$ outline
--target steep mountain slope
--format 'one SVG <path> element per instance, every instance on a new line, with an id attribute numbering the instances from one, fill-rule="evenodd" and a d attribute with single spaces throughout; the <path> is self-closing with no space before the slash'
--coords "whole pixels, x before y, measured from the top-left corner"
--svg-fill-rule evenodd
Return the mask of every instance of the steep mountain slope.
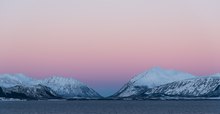
<path id="1" fill-rule="evenodd" d="M 115 97 L 120 98 L 134 96 L 143 93 L 147 89 L 155 87 L 161 85 L 176 81 L 193 78 L 195 78 L 196 77 L 190 74 L 186 73 L 184 73 L 179 71 L 171 70 L 165 70 L 161 68 L 156 67 L 142 73 L 136 76 L 127 83 L 116 93 L 111 97 Z"/>
<path id="2" fill-rule="evenodd" d="M 23 98 L 32 99 L 43 99 L 58 98 L 62 97 L 64 99 L 94 99 L 101 98 L 101 96 L 96 92 L 92 89 L 88 87 L 84 84 L 78 81 L 71 78 L 55 77 L 48 78 L 43 80 L 35 80 L 24 75 L 20 74 L 16 74 L 12 75 L 8 74 L 2 74 L 4 75 L 0 75 L 0 95 L 1 93 L 0 97 L 4 97 L 11 98 L 9 97 L 15 98 L 15 97 L 23 99 Z"/>
<path id="3" fill-rule="evenodd" d="M 0 86 L 3 87 L 12 87 L 18 85 L 33 85 L 30 83 L 34 81 L 34 80 L 22 74 L 1 74 L 0 77 Z"/>
<path id="4" fill-rule="evenodd" d="M 36 85 L 27 87 L 20 85 L 15 85 L 17 86 L 6 88 L 4 87 L 0 87 L 0 97 L 8 98 L 25 99 L 39 100 L 46 99 L 56 99 L 60 98 L 56 93 L 49 88 L 41 85 Z"/>
<path id="5" fill-rule="evenodd" d="M 101 98 L 101 96 L 96 92 L 92 89 L 88 87 L 84 84 L 76 80 L 71 78 L 56 77 L 52 77 L 47 79 L 46 79 L 39 82 L 41 84 L 46 86 L 50 88 L 54 91 L 59 95 L 63 97 L 64 98 Z"/>
<path id="6" fill-rule="evenodd" d="M 190 79 L 179 81 L 174 82 L 156 87 L 151 89 L 149 89 L 145 92 L 143 96 L 147 97 L 162 97 L 166 96 L 173 97 L 220 97 L 220 78 L 218 77 L 199 77 L 201 78 Z"/>

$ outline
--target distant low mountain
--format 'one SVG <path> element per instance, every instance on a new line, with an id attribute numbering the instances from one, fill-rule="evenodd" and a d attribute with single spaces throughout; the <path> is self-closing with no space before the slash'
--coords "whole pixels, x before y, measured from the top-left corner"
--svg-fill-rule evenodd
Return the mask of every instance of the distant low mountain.
<path id="1" fill-rule="evenodd" d="M 44 99 L 95 99 L 102 98 L 98 93 L 84 84 L 83 83 L 71 78 L 57 77 L 53 77 L 41 80 L 37 80 L 33 79 L 21 74 L 16 74 L 12 75 L 8 74 L 2 74 L 4 75 L 0 75 L 0 97 L 6 98 L 27 99 L 39 100 Z"/>
<path id="2" fill-rule="evenodd" d="M 195 76 L 191 75 L 191 74 L 173 70 L 167 70 L 160 68 L 154 68 L 140 74 L 136 76 L 132 79 L 126 84 L 117 92 L 109 98 L 118 99 L 175 99 L 188 98 L 192 99 L 205 98 L 220 98 L 220 74 L 217 74 L 209 76 Z"/>

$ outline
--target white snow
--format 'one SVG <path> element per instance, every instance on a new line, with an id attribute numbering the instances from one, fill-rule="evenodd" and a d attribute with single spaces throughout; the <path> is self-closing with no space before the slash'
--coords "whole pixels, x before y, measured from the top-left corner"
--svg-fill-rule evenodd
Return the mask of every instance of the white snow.
<path id="1" fill-rule="evenodd" d="M 220 73 L 216 73 L 218 74 L 211 75 L 211 77 L 219 77 L 220 79 Z"/>
<path id="2" fill-rule="evenodd" d="M 57 94 L 62 96 L 63 97 L 71 98 L 74 97 L 84 97 L 82 96 L 90 97 L 89 95 L 93 95 L 91 97 L 98 96 L 100 95 L 97 93 L 86 85 L 72 78 L 67 78 L 55 76 L 45 79 L 41 80 L 33 79 L 26 76 L 22 74 L 3 74 L 1 75 L 0 76 L 0 87 L 3 87 L 7 88 L 12 87 L 17 85 L 28 86 L 28 87 L 33 86 L 40 84 L 46 86 L 50 88 L 57 93 Z"/>
<path id="3" fill-rule="evenodd" d="M 189 96 L 198 96 L 205 95 L 215 90 L 220 84 L 220 78 L 206 77 L 198 77 L 198 78 L 182 80 L 183 81 L 179 81 L 164 85 L 159 86 L 152 89 L 152 90 L 145 93 L 149 95 L 153 93 L 154 94 L 164 94 L 174 96 L 182 95 Z"/>
<path id="4" fill-rule="evenodd" d="M 26 76 L 22 74 L 3 74 L 1 75 L 0 76 L 0 86 L 3 87 L 12 87 L 18 85 L 29 85 L 33 80 L 33 79 Z"/>
<path id="5" fill-rule="evenodd" d="M 49 87 L 53 90 L 58 94 L 65 97 L 69 98 L 74 97 L 77 95 L 79 95 L 83 96 L 83 94 L 84 94 L 82 89 L 87 87 L 86 85 L 74 79 L 70 78 L 66 78 L 55 76 L 42 80 L 41 80 L 36 83 L 44 85 Z"/>
<path id="6" fill-rule="evenodd" d="M 196 76 L 191 75 L 191 74 L 178 71 L 172 70 L 167 70 L 157 67 L 156 67 L 149 70 L 137 75 L 128 82 L 118 93 L 120 93 L 119 96 L 120 97 L 126 97 L 137 94 L 138 92 L 135 87 L 135 86 L 144 87 L 152 88 L 157 86 L 169 83 L 176 81 L 184 80 L 186 79 L 195 78 Z"/>
<path id="7" fill-rule="evenodd" d="M 144 71 L 146 72 L 140 74 L 136 76 L 132 79 L 129 81 L 133 83 L 133 85 L 140 86 L 148 86 L 149 88 L 153 88 L 153 87 L 165 84 L 172 82 L 186 79 L 194 78 L 196 77 L 190 74 L 186 73 L 184 73 L 179 71 L 171 70 L 165 70 L 161 68 L 157 67 L 155 67 L 148 71 Z"/>

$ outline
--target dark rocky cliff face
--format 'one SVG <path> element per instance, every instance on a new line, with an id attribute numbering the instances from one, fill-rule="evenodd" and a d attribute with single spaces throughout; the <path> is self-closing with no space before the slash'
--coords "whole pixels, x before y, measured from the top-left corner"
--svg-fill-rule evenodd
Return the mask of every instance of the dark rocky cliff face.
<path id="1" fill-rule="evenodd" d="M 41 85 L 31 86 L 33 87 L 26 87 L 22 86 L 18 85 L 20 86 L 16 86 L 8 88 L 0 88 L 0 97 L 11 98 L 22 99 L 35 100 L 52 99 L 56 99 L 61 98 L 58 95 L 49 88 Z"/>

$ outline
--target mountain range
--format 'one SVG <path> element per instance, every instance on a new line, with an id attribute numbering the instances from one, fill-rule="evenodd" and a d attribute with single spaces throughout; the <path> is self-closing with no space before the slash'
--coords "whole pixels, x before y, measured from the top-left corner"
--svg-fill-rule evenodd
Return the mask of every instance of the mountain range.
<path id="1" fill-rule="evenodd" d="M 181 71 L 171 70 L 167 70 L 157 67 L 156 67 L 137 75 L 133 78 L 127 83 L 117 92 L 109 98 L 116 99 L 220 99 L 220 74 L 218 74 L 207 76 L 195 76 L 191 74 L 182 72 Z"/>
<path id="2" fill-rule="evenodd" d="M 56 99 L 96 99 L 101 98 L 101 95 L 100 95 L 92 89 L 83 83 L 71 78 L 67 78 L 54 76 L 46 79 L 40 80 L 36 80 L 28 77 L 22 74 L 8 75 L 10 74 L 2 74 L 4 75 L 0 75 L 0 97 L 6 98 L 27 99 L 33 100 Z"/>
<path id="3" fill-rule="evenodd" d="M 37 80 L 26 76 L 22 74 L 13 74 L 15 75 L 8 74 L 4 74 L 0 75 L 0 99 L 14 99 L 37 100 L 60 99 L 74 100 L 75 99 L 137 99 L 141 100 L 150 99 L 220 99 L 220 74 L 218 74 L 207 76 L 195 76 L 191 74 L 175 70 L 169 70 L 156 67 L 146 71 L 135 76 L 129 81 L 117 92 L 109 97 L 105 98 L 89 87 L 85 84 L 72 78 L 67 78 L 55 76 L 41 80 Z"/>

